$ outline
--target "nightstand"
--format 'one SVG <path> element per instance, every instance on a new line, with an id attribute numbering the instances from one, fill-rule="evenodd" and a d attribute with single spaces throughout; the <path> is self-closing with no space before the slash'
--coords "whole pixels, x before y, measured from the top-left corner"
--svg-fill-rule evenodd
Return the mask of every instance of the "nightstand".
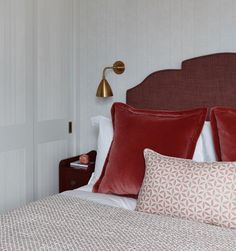
<path id="1" fill-rule="evenodd" d="M 72 190 L 78 188 L 87 184 L 94 170 L 96 157 L 96 151 L 92 151 L 88 153 L 86 153 L 90 156 L 90 161 L 94 163 L 89 165 L 86 169 L 75 169 L 77 168 L 70 167 L 70 163 L 79 160 L 79 156 L 77 156 L 60 161 L 59 168 L 59 191 L 60 193 L 67 190 Z"/>

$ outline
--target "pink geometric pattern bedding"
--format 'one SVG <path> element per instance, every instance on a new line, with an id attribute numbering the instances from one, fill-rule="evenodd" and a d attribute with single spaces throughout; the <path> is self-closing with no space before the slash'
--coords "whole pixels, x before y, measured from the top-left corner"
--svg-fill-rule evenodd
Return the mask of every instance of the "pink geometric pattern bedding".
<path id="1" fill-rule="evenodd" d="M 236 162 L 220 162 L 206 163 L 164 156 L 157 153 L 147 148 L 144 152 L 146 167 L 146 171 L 142 187 L 140 192 L 136 209 L 139 211 L 164 215 L 188 219 L 230 228 L 236 228 Z"/>

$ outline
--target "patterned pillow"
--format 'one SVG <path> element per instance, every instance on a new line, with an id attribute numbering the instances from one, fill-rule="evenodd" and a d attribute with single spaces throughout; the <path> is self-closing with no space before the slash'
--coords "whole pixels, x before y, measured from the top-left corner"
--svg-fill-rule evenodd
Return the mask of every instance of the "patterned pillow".
<path id="1" fill-rule="evenodd" d="M 236 162 L 214 162 L 210 163 L 202 162 L 197 162 L 190 160 L 164 156 L 146 148 L 144 154 L 146 166 L 146 170 L 145 175 L 138 199 L 136 210 L 144 212 L 183 218 L 230 228 L 236 228 Z"/>

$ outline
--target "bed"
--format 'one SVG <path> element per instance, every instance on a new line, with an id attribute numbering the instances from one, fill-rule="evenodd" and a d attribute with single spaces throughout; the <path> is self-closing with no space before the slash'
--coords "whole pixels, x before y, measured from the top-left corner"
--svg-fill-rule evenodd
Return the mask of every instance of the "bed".
<path id="1" fill-rule="evenodd" d="M 136 204 L 136 199 L 116 195 L 93 193 L 91 184 L 78 189 L 51 196 L 0 216 L 0 250 L 162 250 L 215 251 L 219 250 L 226 251 L 236 250 L 236 230 L 182 219 L 134 211 Z M 235 83 L 236 77 L 236 53 L 219 53 L 186 60 L 182 64 L 182 68 L 178 70 L 165 70 L 152 73 L 142 83 L 127 91 L 127 104 L 137 108 L 142 108 L 168 110 L 180 110 L 198 107 L 212 107 L 218 105 L 236 107 L 236 87 Z"/>

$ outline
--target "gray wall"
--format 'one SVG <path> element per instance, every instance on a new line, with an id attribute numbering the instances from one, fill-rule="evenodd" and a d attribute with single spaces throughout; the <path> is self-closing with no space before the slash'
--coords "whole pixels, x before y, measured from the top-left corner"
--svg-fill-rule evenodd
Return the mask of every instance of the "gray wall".
<path id="1" fill-rule="evenodd" d="M 77 152 L 84 152 L 96 146 L 96 130 L 91 127 L 90 117 L 98 114 L 109 115 L 111 104 L 116 101 L 125 101 L 125 93 L 128 88 L 134 86 L 140 82 L 151 72 L 165 68 L 179 68 L 181 60 L 201 55 L 217 52 L 236 51 L 236 1 L 232 0 L 124 0 L 117 1 L 113 0 L 79 0 L 74 2 L 75 56 L 75 72 L 74 79 L 77 86 L 77 122 L 76 126 L 77 132 Z M 101 77 L 103 67 L 111 64 L 118 59 L 123 60 L 126 64 L 126 72 L 120 76 L 111 73 L 107 75 L 115 96 L 107 100 L 100 100 L 95 97 L 96 89 Z"/>

